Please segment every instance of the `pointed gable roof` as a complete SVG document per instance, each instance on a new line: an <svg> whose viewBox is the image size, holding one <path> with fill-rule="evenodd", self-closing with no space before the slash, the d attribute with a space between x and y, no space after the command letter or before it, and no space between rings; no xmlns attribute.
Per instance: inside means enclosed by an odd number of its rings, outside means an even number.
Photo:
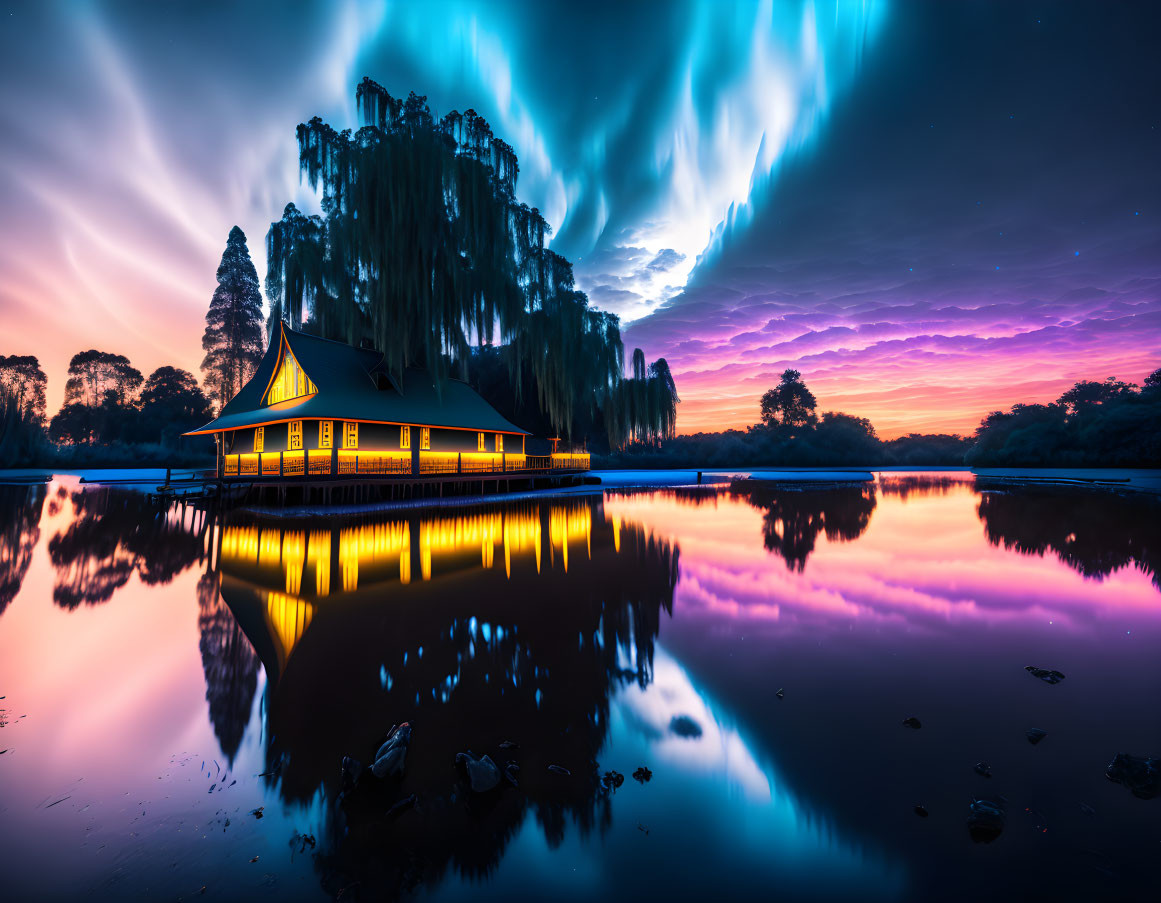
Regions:
<svg viewBox="0 0 1161 903"><path fill-rule="evenodd" d="M448 379L438 392L434 379L424 370L406 369L401 385L389 378L387 388L379 389L377 374L384 371L382 353L294 331L282 323L278 342L272 341L254 375L213 421L184 435L197 435L299 419L324 419L406 424L520 434L528 433L509 422L465 382ZM265 404L266 394L281 361L283 342L317 388L317 393L269 405Z"/></svg>

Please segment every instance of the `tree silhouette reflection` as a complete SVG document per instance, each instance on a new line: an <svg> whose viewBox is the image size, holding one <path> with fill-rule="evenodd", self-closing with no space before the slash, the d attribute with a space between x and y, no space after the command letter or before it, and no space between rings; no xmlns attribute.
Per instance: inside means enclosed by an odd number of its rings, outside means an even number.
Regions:
<svg viewBox="0 0 1161 903"><path fill-rule="evenodd" d="M32 553L40 537L39 522L46 495L45 485L27 486L11 486L0 486L0 616L19 591L31 561Z"/></svg>
<svg viewBox="0 0 1161 903"><path fill-rule="evenodd" d="M222 599L218 590L219 575L209 570L197 583L199 644L205 680L209 717L222 752L232 767L249 720L256 691L259 661L229 608Z"/></svg>
<svg viewBox="0 0 1161 903"><path fill-rule="evenodd" d="M550 847L560 845L570 825L583 834L604 829L611 816L595 760L607 736L611 694L628 682L649 683L661 613L671 613L679 550L632 525L606 518L600 498L424 511L336 525L232 518L222 527L221 591L268 672L265 709L269 780L286 801L305 804L323 794L331 834L317 856L324 886L335 893L357 881L360 897L393 896L440 879L449 869L465 877L490 875L525 818L532 815ZM339 796L342 756L369 759L391 725L405 721L414 727L403 779L380 794ZM474 796L463 786L453 761L467 749L519 765L519 786ZM415 793L416 805L393 817L385 814L392 803ZM570 775L549 771L548 765L562 766Z"/></svg>
<svg viewBox="0 0 1161 903"><path fill-rule="evenodd" d="M1101 491L1055 487L1001 487L980 478L976 486L982 491L977 511L989 543L1029 555L1043 555L1050 550L1062 562L1087 577L1101 579L1122 568L1134 565L1161 588L1161 500L1146 494L1117 494Z"/></svg>
<svg viewBox="0 0 1161 903"><path fill-rule="evenodd" d="M90 488L71 493L72 517L66 529L53 536L49 543L49 556L56 573L53 597L58 606L68 609L107 602L118 589L126 584L135 571L147 585L165 584L196 562L204 555L204 525L198 530L186 524L185 510L136 492L104 488Z"/></svg>
<svg viewBox="0 0 1161 903"><path fill-rule="evenodd" d="M943 474L929 473L907 474L880 474L878 478L878 490L885 496L895 496L905 501L912 497L926 497L934 495L945 495L966 484L970 486L974 478L972 474L966 472L961 474Z"/></svg>
<svg viewBox="0 0 1161 903"><path fill-rule="evenodd" d="M866 531L877 502L874 484L812 488L787 488L756 480L734 481L729 492L763 512L763 536L765 548L781 556L789 569L802 572L820 534L825 534L829 541L853 541Z"/></svg>

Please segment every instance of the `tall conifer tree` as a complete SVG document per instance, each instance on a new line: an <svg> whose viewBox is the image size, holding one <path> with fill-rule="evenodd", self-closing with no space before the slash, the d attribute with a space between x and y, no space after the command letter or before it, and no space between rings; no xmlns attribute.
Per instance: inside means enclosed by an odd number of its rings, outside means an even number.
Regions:
<svg viewBox="0 0 1161 903"><path fill-rule="evenodd" d="M261 360L264 348L262 301L258 276L249 254L244 233L237 225L231 229L217 273L218 284L206 316L206 327L202 342L206 354L201 366L206 392L219 409L231 399L252 375Z"/></svg>

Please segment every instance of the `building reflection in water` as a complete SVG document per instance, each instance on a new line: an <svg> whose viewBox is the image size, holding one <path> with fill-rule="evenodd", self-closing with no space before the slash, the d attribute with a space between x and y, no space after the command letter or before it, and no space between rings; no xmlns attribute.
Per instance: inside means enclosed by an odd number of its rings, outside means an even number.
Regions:
<svg viewBox="0 0 1161 903"><path fill-rule="evenodd" d="M400 796L414 793L424 801L423 810L398 819L327 806L337 819L327 874L358 873L359 879L390 890L435 879L451 864L463 875L488 874L529 810L551 844L559 843L569 822L586 833L608 823L610 815L594 761L607 736L610 699L618 686L649 684L660 617L671 610L679 551L636 528L605 520L599 499L395 514L319 529L316 523L232 516L220 529L220 591L268 673L265 707L269 780L287 802L335 801L340 789L338 764L344 755L370 756L391 724L409 721L415 728ZM477 806L462 804L454 756L467 748L505 760L501 742L519 743L520 791ZM215 726L219 737L237 737L249 714L238 704L218 712L239 722ZM548 771L549 764L569 769L568 780Z"/></svg>

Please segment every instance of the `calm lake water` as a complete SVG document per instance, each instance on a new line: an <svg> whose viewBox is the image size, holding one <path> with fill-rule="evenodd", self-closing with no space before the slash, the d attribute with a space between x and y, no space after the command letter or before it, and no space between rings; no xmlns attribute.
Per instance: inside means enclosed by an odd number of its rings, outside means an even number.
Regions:
<svg viewBox="0 0 1161 903"><path fill-rule="evenodd" d="M1161 889L1161 799L1142 799L1104 775L1115 753L1161 756L1161 506L1152 498L1078 489L992 487L964 473L878 474L874 484L794 490L754 483L544 498L326 519L281 520L234 512L223 519L153 504L144 495L59 477L43 488L0 486L0 879L4 899L414 899L1153 900ZM413 726L403 779L343 786L343 756L369 762L393 723ZM518 765L518 786L471 794L454 761L464 750ZM1002 833L976 843L967 823L973 798L1004 810ZM1064 672L1056 685L1035 678L1026 665Z"/></svg>

